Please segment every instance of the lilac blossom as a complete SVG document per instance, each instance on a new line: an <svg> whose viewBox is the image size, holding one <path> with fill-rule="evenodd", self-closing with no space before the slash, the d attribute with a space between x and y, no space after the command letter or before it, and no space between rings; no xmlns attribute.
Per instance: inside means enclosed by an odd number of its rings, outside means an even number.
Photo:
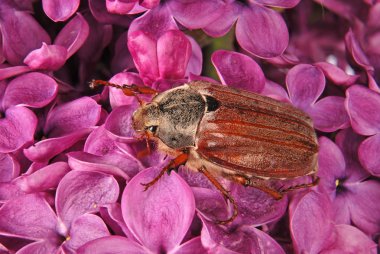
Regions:
<svg viewBox="0 0 380 254"><path fill-rule="evenodd" d="M380 232L379 199L380 102L379 1L362 0L350 1L217 0L113 0L21 1L3 0L0 4L0 253L288 253L375 253ZM203 80L253 92L292 104L308 114L312 118L319 142L319 185L291 192L278 201L258 189L242 186L223 177L216 178L235 199L239 212L234 221L226 225L214 223L232 216L233 207L204 175L181 166L176 173L166 174L145 192L141 183L148 183L172 158L158 150L154 143L137 136L132 127L132 115L138 106L151 100L151 95L125 96L122 90L110 87L89 90L88 82L93 79L104 79L119 85L148 86L160 92L193 80ZM300 182L303 178L275 181L283 186Z"/></svg>

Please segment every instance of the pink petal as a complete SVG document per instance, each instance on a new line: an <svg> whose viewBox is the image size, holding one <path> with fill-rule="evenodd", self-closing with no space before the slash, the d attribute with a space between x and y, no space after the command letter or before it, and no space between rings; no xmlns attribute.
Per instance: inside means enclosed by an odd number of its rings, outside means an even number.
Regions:
<svg viewBox="0 0 380 254"><path fill-rule="evenodd" d="M285 254L285 252L278 242L277 242L271 237L266 233L256 228L251 228L252 231L257 235L259 244L261 250L265 250L265 253L272 254Z"/></svg>
<svg viewBox="0 0 380 254"><path fill-rule="evenodd" d="M120 176L127 180L128 180L133 176L143 169L142 163L132 156L127 154L112 154L100 156L90 154L82 152L72 152L67 154L68 158L68 163L72 169L101 172L117 176Z"/></svg>
<svg viewBox="0 0 380 254"><path fill-rule="evenodd" d="M0 80L2 80L16 76L27 72L32 71L32 70L30 67L26 66L12 66L10 67L5 67L0 69Z"/></svg>
<svg viewBox="0 0 380 254"><path fill-rule="evenodd" d="M105 125L105 129L109 131L113 135L112 138L121 141L135 141L135 132L132 127L132 114L136 111L137 105L132 106L122 106L117 108L113 110L107 119Z"/></svg>
<svg viewBox="0 0 380 254"><path fill-rule="evenodd" d="M102 0L89 0L89 7L92 15L99 23L108 24L115 24L119 25L123 27L128 27L132 19L130 16L126 15L122 15L112 14L107 11L106 6L106 1Z"/></svg>
<svg viewBox="0 0 380 254"><path fill-rule="evenodd" d="M351 29L349 29L345 36L346 50L350 53L356 64L357 64L361 67L366 70L373 70L373 67L371 66L367 57L360 46Z"/></svg>
<svg viewBox="0 0 380 254"><path fill-rule="evenodd" d="M233 2L228 4L228 3L224 5L223 9L224 10L220 12L220 16L215 20L202 28L205 33L213 37L220 37L226 35L233 25L237 19L242 9L242 7L238 4L236 4Z"/></svg>
<svg viewBox="0 0 380 254"><path fill-rule="evenodd" d="M208 188L192 187L196 203L197 212L199 213L204 217L211 221L222 220L227 219L229 215L228 212L227 205L223 197L219 191Z"/></svg>
<svg viewBox="0 0 380 254"><path fill-rule="evenodd" d="M290 210L290 228L292 235L293 243L298 254L299 253L318 253L333 242L333 232L334 226L331 220L332 212L330 202L327 197L327 196L313 192L309 192L300 199L298 203L291 205Z"/></svg>
<svg viewBox="0 0 380 254"><path fill-rule="evenodd" d="M40 47L43 42L50 44L50 38L46 31L42 28L38 22L27 12L21 11L14 11L7 15L4 14L2 24L3 48L4 56L10 64L15 65L21 65L25 57L31 51Z"/></svg>
<svg viewBox="0 0 380 254"><path fill-rule="evenodd" d="M258 93L262 91L264 87L265 83L265 78L263 73L259 65L251 58L245 55L235 52L222 50L218 50L212 54L212 61L218 73L219 78L221 79L222 83L232 87L255 92Z"/></svg>
<svg viewBox="0 0 380 254"><path fill-rule="evenodd" d="M37 254L55 253L59 253L57 252L59 248L59 247L57 243L54 243L50 242L47 238L47 240L40 241L31 243L29 244L17 251L18 254L32 254L30 253Z"/></svg>
<svg viewBox="0 0 380 254"><path fill-rule="evenodd" d="M249 8L244 8L236 24L236 38L242 48L255 55L262 58L271 58L282 54L288 45L289 36L286 24L279 13L273 10L252 3Z"/></svg>
<svg viewBox="0 0 380 254"><path fill-rule="evenodd" d="M80 47L84 44L89 34L89 26L87 22L81 14L77 13L75 17L70 20L59 33L55 39L54 44L62 46L67 49L67 58L71 57L74 53L78 51Z"/></svg>
<svg viewBox="0 0 380 254"><path fill-rule="evenodd" d="M159 77L158 63L157 56L157 48L156 41L151 37L147 35L141 31L137 31L133 33L129 33L128 40L128 47L132 56L137 69L138 69L140 75L143 79L145 83L147 82L152 82Z"/></svg>
<svg viewBox="0 0 380 254"><path fill-rule="evenodd" d="M135 103L136 103L136 98L133 96L126 96L121 89L113 88L109 88L109 97L112 108L115 108L124 105L129 105ZM131 72L121 72L112 77L110 80L111 83L122 85L126 84L127 85L136 85L143 86L144 84L142 80L138 74Z"/></svg>
<svg viewBox="0 0 380 254"><path fill-rule="evenodd" d="M44 198L36 194L31 194L29 195L24 195L16 199L12 199L4 204L0 209L0 230L4 235L16 236L33 240L49 239L49 236L53 240L56 235L55 230L57 219L55 214Z"/></svg>
<svg viewBox="0 0 380 254"><path fill-rule="evenodd" d="M71 171L62 179L57 189L55 205L58 217L64 222L68 228L72 222L81 215L87 213L92 213L97 212L102 205L115 202L119 194L119 187L116 181L112 176L97 172L79 171Z"/></svg>
<svg viewBox="0 0 380 254"><path fill-rule="evenodd" d="M344 106L344 98L336 96L329 96L320 100L311 107L308 113L309 113L313 120L314 126L315 129L326 132L333 132L337 130L346 128L350 126L349 118Z"/></svg>
<svg viewBox="0 0 380 254"><path fill-rule="evenodd" d="M127 30L126 32L122 33L117 39L115 43L114 52L115 52L111 61L110 66L112 73L124 72L135 68L135 66L131 55L128 49L129 48L124 46L127 40L127 36L128 32ZM118 74L114 75L117 76Z"/></svg>
<svg viewBox="0 0 380 254"><path fill-rule="evenodd" d="M0 153L7 153L15 151L23 146L27 143L33 141L34 137L34 133L36 129L37 123L37 118L32 111L26 108L19 106L9 108L5 112L5 117L0 119Z"/></svg>
<svg viewBox="0 0 380 254"><path fill-rule="evenodd" d="M129 239L134 239L133 235L132 234L129 230L124 221L122 217L121 207L119 203L111 203L113 204L106 205L100 208L100 214L102 218L105 222L112 230L114 234L124 236L124 235L128 236Z"/></svg>
<svg viewBox="0 0 380 254"><path fill-rule="evenodd" d="M266 79L265 85L263 90L262 90L260 94L274 99L280 101L290 103L290 100L288 95L285 89L280 85L270 80Z"/></svg>
<svg viewBox="0 0 380 254"><path fill-rule="evenodd" d="M325 87L325 78L322 71L318 68L311 65L303 64L299 64L292 68L288 73L286 77L286 83L289 94L290 99L295 106L305 111L308 111L309 107L316 102L318 98L322 93Z"/></svg>
<svg viewBox="0 0 380 254"><path fill-rule="evenodd" d="M161 78L168 79L179 79L184 77L185 71L191 55L191 44L185 35L181 32L177 30L172 30L165 33L158 39L157 44L157 54L159 73Z"/></svg>
<svg viewBox="0 0 380 254"><path fill-rule="evenodd" d="M164 251L168 252L180 244L188 229L193 219L195 208L195 204L194 197L190 188L174 171L170 176L166 175L162 176L158 182L145 191L141 183L146 183L152 180L158 173L159 169L155 168L150 168L141 172L132 179L126 187L123 194L121 203L122 207L123 217L128 227L139 241L150 250L155 252Z"/></svg>
<svg viewBox="0 0 380 254"><path fill-rule="evenodd" d="M79 254L145 254L149 251L134 241L124 237L118 236L110 236L108 237L104 237L90 242L81 247L77 252Z"/></svg>
<svg viewBox="0 0 380 254"><path fill-rule="evenodd" d="M380 132L380 114L377 113L380 111L380 95L377 93L369 89L359 85L355 85L346 90L346 97L345 106L350 118L352 127L358 134L365 135L373 135Z"/></svg>
<svg viewBox="0 0 380 254"><path fill-rule="evenodd" d="M345 86L349 86L355 83L359 77L359 75L349 75L343 71L343 70L336 66L332 64L325 62L319 62L315 64L315 65L321 69L326 77L331 80L334 84L339 85Z"/></svg>
<svg viewBox="0 0 380 254"><path fill-rule="evenodd" d="M296 6L302 0L254 0L257 2L267 6L283 8L292 8Z"/></svg>
<svg viewBox="0 0 380 254"><path fill-rule="evenodd" d="M106 0L106 7L108 12L116 14L123 15L128 14L129 11L134 7L137 2L136 0Z"/></svg>
<svg viewBox="0 0 380 254"><path fill-rule="evenodd" d="M140 5L144 7L145 8L150 9L154 8L158 6L160 2L160 0L142 0L141 2L140 0Z"/></svg>
<svg viewBox="0 0 380 254"><path fill-rule="evenodd" d="M76 250L88 242L103 237L109 236L110 234L103 220L99 217L95 215L91 214L84 214L75 219L72 223L68 237L70 239L64 242L64 247L72 250Z"/></svg>
<svg viewBox="0 0 380 254"><path fill-rule="evenodd" d="M67 52L66 48L58 45L48 45L45 43L43 43L42 47L38 49L32 51L24 58L24 63L34 70L38 69L55 71L62 67L65 63L67 58Z"/></svg>
<svg viewBox="0 0 380 254"><path fill-rule="evenodd" d="M197 29L202 28L206 26L218 18L223 12L225 3L223 1L215 0L204 1L200 0L195 0L191 1L173 1L168 4L176 20L184 26L189 29Z"/></svg>
<svg viewBox="0 0 380 254"><path fill-rule="evenodd" d="M377 253L377 248L376 243L372 241L369 237L355 227L348 225L343 224L335 226L336 236L337 236L333 245L327 250L322 253L326 253L331 254L336 253L373 253L373 254Z"/></svg>
<svg viewBox="0 0 380 254"><path fill-rule="evenodd" d="M91 132L86 141L83 151L89 153L96 155L100 155L99 156L120 151L117 147L114 141L108 136L107 132L104 127L104 125L102 125L97 128Z"/></svg>
<svg viewBox="0 0 380 254"><path fill-rule="evenodd" d="M45 106L51 102L56 96L58 91L58 85L55 80L48 76L44 74L37 72L32 72L19 76L11 81L8 85L4 95L3 102L3 107L6 108L13 106L19 105L31 107L40 108Z"/></svg>
<svg viewBox="0 0 380 254"><path fill-rule="evenodd" d="M187 36L187 38L190 42L192 47L191 50L192 53L191 54L187 67L186 71L185 76L188 77L190 73L197 75L200 75L202 71L202 66L203 58L201 49L197 42L191 37L189 36Z"/></svg>
<svg viewBox="0 0 380 254"><path fill-rule="evenodd" d="M203 247L201 239L202 238L198 236L190 240L179 246L177 250L176 249L175 254L200 254L207 253L207 250Z"/></svg>
<svg viewBox="0 0 380 254"><path fill-rule="evenodd" d="M24 149L24 153L26 157L30 160L34 162L39 162L41 163L46 162L55 156L68 149L76 143L87 136L91 130L89 129L82 129L67 135L62 136L62 137L46 139L38 142L26 149Z"/></svg>
<svg viewBox="0 0 380 254"><path fill-rule="evenodd" d="M9 182L20 174L20 165L16 159L10 154L4 154L0 153L0 182Z"/></svg>
<svg viewBox="0 0 380 254"><path fill-rule="evenodd" d="M44 129L45 135L52 137L56 137L72 133L83 129L88 128L95 126L98 122L100 118L101 110L101 106L97 104L94 100L88 97L82 97L78 99L58 106L54 108L49 113L47 117L46 122Z"/></svg>
<svg viewBox="0 0 380 254"><path fill-rule="evenodd" d="M174 19L171 14L171 10L168 8L167 4L163 4L156 7L148 11L144 14L138 18L134 19L129 28L128 37L129 37L137 31L143 31L148 36L154 39L158 39L161 35L169 30L178 30L178 27Z"/></svg>
<svg viewBox="0 0 380 254"><path fill-rule="evenodd" d="M79 0L67 0L69 1L63 0L43 0L42 3L43 9L45 13L49 18L55 22L64 21L65 21L73 15L77 10L79 6L80 2Z"/></svg>
<svg viewBox="0 0 380 254"><path fill-rule="evenodd" d="M373 136L368 138L360 144L358 152L359 159L364 168L366 169L373 175L380 177L380 160L378 159L380 156L380 134L377 134Z"/></svg>
<svg viewBox="0 0 380 254"><path fill-rule="evenodd" d="M70 170L69 165L65 162L58 162L47 165L49 166L44 167L29 175L23 175L14 180L14 183L20 187L20 189L26 193L39 192L45 191L54 188L56 188L61 180Z"/></svg>

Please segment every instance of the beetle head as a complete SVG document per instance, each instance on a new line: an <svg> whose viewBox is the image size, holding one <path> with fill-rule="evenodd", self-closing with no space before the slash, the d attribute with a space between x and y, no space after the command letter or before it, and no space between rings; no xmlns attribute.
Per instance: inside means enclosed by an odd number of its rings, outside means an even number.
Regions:
<svg viewBox="0 0 380 254"><path fill-rule="evenodd" d="M150 103L143 105L137 109L134 113L132 117L133 127L136 132L140 134L145 134L150 131L151 135L155 133L158 126L159 125L160 111L157 105L153 103Z"/></svg>

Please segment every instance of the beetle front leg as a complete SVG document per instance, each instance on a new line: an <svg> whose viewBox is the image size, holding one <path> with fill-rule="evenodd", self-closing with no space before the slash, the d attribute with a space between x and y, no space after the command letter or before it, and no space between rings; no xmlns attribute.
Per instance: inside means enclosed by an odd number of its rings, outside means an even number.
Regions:
<svg viewBox="0 0 380 254"><path fill-rule="evenodd" d="M222 193L225 198L225 199L229 200L232 205L233 205L234 209L232 216L226 220L219 220L215 222L223 225L231 222L237 217L238 213L238 208L236 203L232 196L229 193L217 180L217 179L208 172L204 166L203 166L199 169L198 169L200 173L204 174L213 185Z"/></svg>
<svg viewBox="0 0 380 254"><path fill-rule="evenodd" d="M144 191L145 191L155 184L166 172L170 173L171 170L174 170L180 166L186 164L189 155L186 153L181 153L181 154L177 156L177 157L170 161L170 163L164 167L156 177L151 181L147 183L141 183L141 185L145 186Z"/></svg>

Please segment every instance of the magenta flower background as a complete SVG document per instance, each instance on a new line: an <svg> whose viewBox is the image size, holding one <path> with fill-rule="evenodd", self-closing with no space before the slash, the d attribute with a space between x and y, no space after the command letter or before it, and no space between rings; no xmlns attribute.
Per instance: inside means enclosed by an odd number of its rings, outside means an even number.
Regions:
<svg viewBox="0 0 380 254"><path fill-rule="evenodd" d="M380 246L380 0L357 0L351 1L329 0L164 0L59 0L25 1L3 0L0 4L0 253L34 254L193 253L378 253ZM250 91L291 104L305 112L312 118L319 142L318 158L320 183L316 187L291 192L278 202L260 190L219 179L235 199L239 210L239 216L230 224L220 225L214 221L229 217L233 208L202 174L189 171L185 166L163 177L144 193L142 184L153 178L171 159L155 149L146 155L146 141L136 139L130 118L139 105L137 98L125 96L121 90L107 87L91 90L88 84L93 79L102 79L118 84L148 86L161 92L193 80L204 80ZM150 96L141 96L147 102Z"/></svg>

